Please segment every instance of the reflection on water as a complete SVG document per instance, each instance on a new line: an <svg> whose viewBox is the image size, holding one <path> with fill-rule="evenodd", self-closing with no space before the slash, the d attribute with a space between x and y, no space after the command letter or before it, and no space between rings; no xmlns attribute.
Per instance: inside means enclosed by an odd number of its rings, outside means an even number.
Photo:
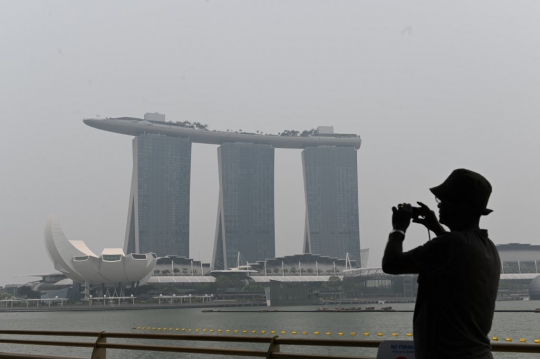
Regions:
<svg viewBox="0 0 540 359"><path fill-rule="evenodd" d="M316 313L251 313L252 308L245 308L246 313L202 313L200 309L177 309L99 312L4 313L0 313L0 329L41 330L133 332L132 326L179 328L199 329L201 334L203 329L207 329L208 334L218 334L217 329L231 329L231 335L236 328L242 336L242 330L256 330L259 336L262 329L271 337L270 330L287 331L286 337L292 337L291 331L298 331L296 337L346 339L364 340L363 332L371 332L370 339L378 338L375 333L383 331L385 339L391 339L391 333L398 333L398 338L406 338L406 333L412 331L412 313ZM496 313L491 334L503 338L511 337L516 341L524 337L529 342L540 337L539 324L540 314L532 313ZM26 347L0 344L0 351L21 352L70 356L89 357L91 350L76 348L39 347L31 346ZM180 354L141 352L128 352L108 351L108 358L179 358ZM309 347L309 352L323 355L333 353L347 355L377 355L374 349L343 349L319 347ZM528 310L540 307L540 301L525 301L523 302L497 302L497 310ZM265 345L251 345L239 343L206 343L184 342L179 344L189 346L226 347L262 349ZM533 358L534 354L516 354L494 353L495 358ZM413 309L415 304L389 304L395 309ZM314 310L316 307L289 307L282 310ZM295 347L283 347L281 351L294 352L299 350ZM201 358L201 355L181 354L182 358ZM357 337L351 337L350 332L357 332ZM72 340L89 341L83 338L74 338ZM316 330L321 333L318 337L313 334ZM344 332L343 337L337 336L338 332ZM331 332L332 336L325 336L325 332ZM302 335L302 331L307 331L309 335ZM210 328L216 332L209 333Z"/></svg>

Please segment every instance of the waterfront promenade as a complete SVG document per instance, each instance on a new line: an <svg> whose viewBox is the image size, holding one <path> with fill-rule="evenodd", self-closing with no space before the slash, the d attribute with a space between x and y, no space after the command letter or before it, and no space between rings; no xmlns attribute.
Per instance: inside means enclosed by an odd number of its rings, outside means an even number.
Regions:
<svg viewBox="0 0 540 359"><path fill-rule="evenodd" d="M189 335L185 342L173 344L197 347L262 350L249 342L249 338L259 336L270 338L276 334L282 339L301 340L350 340L359 341L376 340L411 339L406 335L412 332L413 303L394 303L390 304L369 304L376 307L391 306L397 312L316 312L317 306L293 307L280 307L278 312L259 312L259 309L274 309L274 307L253 307L207 308L220 311L202 312L205 308L184 307L180 308L162 307L158 309L136 310L29 312L0 312L0 330L23 330L76 332L83 331L95 332L174 335L179 334ZM534 342L538 339L538 316L529 312L540 306L536 301L514 301L510 302L498 302L490 338L496 343L504 344L508 338L516 345L522 344L540 346ZM38 348L40 354L90 359L91 349L46 346ZM147 359L156 357L168 359L178 358L178 353L165 353L124 351L107 349L107 358L136 358ZM343 356L375 358L376 353L374 348L338 348ZM309 347L301 352L327 356L336 355L337 347ZM199 337L213 335L239 337L236 343L198 341ZM495 359L524 359L533 358L538 354L497 353ZM1 344L0 351L23 352L29 348L21 345ZM142 344L140 340L126 339L128 343ZM186 358L200 358L202 355L186 354ZM112 338L111 343L120 343Z"/></svg>

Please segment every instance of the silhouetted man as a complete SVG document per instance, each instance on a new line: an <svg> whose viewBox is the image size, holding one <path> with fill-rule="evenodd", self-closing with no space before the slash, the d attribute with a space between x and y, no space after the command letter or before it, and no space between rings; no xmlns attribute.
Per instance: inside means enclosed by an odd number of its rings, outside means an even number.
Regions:
<svg viewBox="0 0 540 359"><path fill-rule="evenodd" d="M433 212L425 204L418 202L421 207L414 207L405 203L392 208L392 221L393 229L389 236L383 259L382 268L385 273L395 274L418 273L418 291L413 322L414 341L417 359L492 358L490 342L487 336L491 328L500 273L500 259L495 246L489 238L487 231L479 228L480 217L493 211L486 208L492 189L490 183L480 174L464 169L457 169L439 186L430 189L437 199L440 223ZM435 233L437 237L421 246L404 253L402 243L412 218L413 222L422 224ZM440 224L446 225L451 231L449 233Z"/></svg>

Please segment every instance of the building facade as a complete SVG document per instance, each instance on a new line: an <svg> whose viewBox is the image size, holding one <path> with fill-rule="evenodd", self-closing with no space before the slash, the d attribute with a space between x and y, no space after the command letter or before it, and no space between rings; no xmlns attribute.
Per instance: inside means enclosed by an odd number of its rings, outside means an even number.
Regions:
<svg viewBox="0 0 540 359"><path fill-rule="evenodd" d="M248 143L224 143L218 149L219 181L220 187L215 239L212 264L214 269L224 269L237 266L237 259L240 253L243 261L252 262L275 257L274 192L274 150L273 146Z"/></svg>
<svg viewBox="0 0 540 359"><path fill-rule="evenodd" d="M303 249L304 253L310 253L339 258L345 258L348 252L350 258L354 259L361 265L358 206L357 150L352 147L308 147L302 151L306 210L304 244Z"/></svg>
<svg viewBox="0 0 540 359"><path fill-rule="evenodd" d="M191 143L187 138L165 136L150 134L140 134L133 139L133 169L126 235L124 249L125 253L140 253L153 252L160 256L173 255L189 257L190 182L191 162Z"/></svg>
<svg viewBox="0 0 540 359"><path fill-rule="evenodd" d="M207 126L199 123L165 121L165 115L145 114L144 118L126 117L98 119L84 119L84 124L101 130L133 136L134 167L124 250L128 253L154 252L160 257L170 255L189 258L189 197L191 154L191 143L219 145L218 153L220 190L212 266L216 270L235 267L240 253L243 262L255 262L275 257L274 201L274 148L302 149L306 208L305 230L303 252L345 259L356 261L357 266L367 266L361 262L358 216L358 203L357 152L362 142L358 135L334 133L333 126L320 126L316 129L300 131L289 130L276 134L208 130Z"/></svg>

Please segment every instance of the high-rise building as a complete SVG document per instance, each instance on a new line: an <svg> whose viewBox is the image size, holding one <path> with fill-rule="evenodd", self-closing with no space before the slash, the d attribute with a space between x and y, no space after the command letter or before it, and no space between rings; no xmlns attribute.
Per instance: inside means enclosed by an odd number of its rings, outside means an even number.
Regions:
<svg viewBox="0 0 540 359"><path fill-rule="evenodd" d="M216 235L213 257L213 269L226 269L230 267L236 267L239 252L243 259L249 262L254 262L275 257L274 195L274 150L273 146L248 143L223 143L218 149L219 180L220 186Z"/></svg>
<svg viewBox="0 0 540 359"><path fill-rule="evenodd" d="M173 255L189 257L189 230L190 196L191 142L186 138L149 134L139 134L133 140L133 169L126 235L124 249L125 253L140 253L153 252L160 256Z"/></svg>
<svg viewBox="0 0 540 359"><path fill-rule="evenodd" d="M361 262L359 229L358 200L357 152L354 147L307 147L302 153L306 209L304 244L304 253L310 253L341 258L345 258L347 254L359 263Z"/></svg>
<svg viewBox="0 0 540 359"><path fill-rule="evenodd" d="M174 255L189 258L189 226L191 143L220 145L218 150L220 193L212 264L215 269L224 269L236 266L239 252L243 260L251 263L275 257L274 198L274 148L302 149L306 205L306 222L303 252L345 259L347 253L357 264L361 261L359 236L356 150L360 149L361 141L358 135L334 133L333 126L319 126L317 130L285 131L277 135L231 131L211 131L199 123L165 121L165 115L150 113L141 118L127 117L83 120L88 126L103 130L133 136L134 167L124 252L153 252L160 256Z"/></svg>

